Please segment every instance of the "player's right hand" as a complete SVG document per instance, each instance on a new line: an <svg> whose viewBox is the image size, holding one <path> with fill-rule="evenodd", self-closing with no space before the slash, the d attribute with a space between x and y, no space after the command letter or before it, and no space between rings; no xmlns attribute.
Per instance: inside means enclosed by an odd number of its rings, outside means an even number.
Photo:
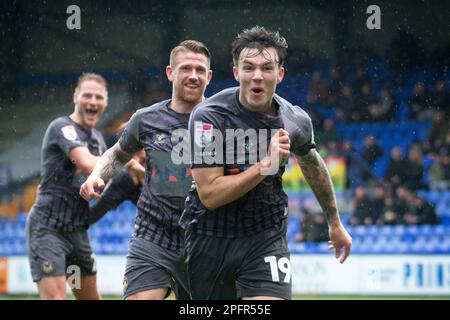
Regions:
<svg viewBox="0 0 450 320"><path fill-rule="evenodd" d="M100 198L101 194L97 191L103 190L105 187L105 183L100 177L92 176L92 175L88 177L88 178L82 185L80 189L80 196L81 196L87 201L88 201L95 198L96 199Z"/></svg>

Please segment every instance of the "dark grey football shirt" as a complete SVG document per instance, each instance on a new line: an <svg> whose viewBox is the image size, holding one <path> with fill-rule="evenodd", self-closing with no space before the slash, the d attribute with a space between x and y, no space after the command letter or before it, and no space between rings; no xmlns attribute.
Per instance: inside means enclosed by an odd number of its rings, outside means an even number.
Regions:
<svg viewBox="0 0 450 320"><path fill-rule="evenodd" d="M87 228L89 211L88 203L79 194L80 185L87 179L69 158L70 151L77 147L87 147L91 154L99 157L106 149L106 145L100 132L94 129L88 130L76 123L67 116L55 119L48 127L44 137L41 152L41 166L40 185L36 202L34 205L33 216L46 225L68 232L79 231Z"/></svg>
<svg viewBox="0 0 450 320"><path fill-rule="evenodd" d="M144 238L163 247L176 250L181 249L183 244L182 239L183 230L179 227L178 222L184 207L184 201L192 182L189 163L181 164L174 163L171 157L172 149L180 142L176 139L172 139L172 133L176 130L188 130L189 114L178 113L169 107L171 100L166 100L139 110L132 116L119 141L121 147L125 152L134 153L144 147L146 154L146 173L144 187L137 206L138 210L136 219L134 236Z"/></svg>
<svg viewBox="0 0 450 320"><path fill-rule="evenodd" d="M277 95L273 95L275 102L278 107L277 115L273 116L251 111L239 104L239 87L224 90L206 100L195 108L191 116L189 124L191 147L192 168L215 167L223 167L225 175L237 174L243 171L256 162L250 155L257 153L257 162L265 156L272 134L282 127L289 133L291 142L291 151L298 155L304 155L314 146L312 122L306 112ZM213 211L208 211L203 205L200 200L194 183L188 195L180 223L183 229L190 225L196 233L212 236L232 238L252 235L263 231L280 222L287 217L287 197L282 188L282 175L284 171L283 165L276 174L268 176L253 189L242 197ZM238 132L254 132L257 139L252 139L250 134L242 139L238 137ZM220 147L215 142L215 130L219 131L223 137ZM213 160L221 159L216 154L222 148L223 158L222 163ZM200 150L196 149L196 145L201 146ZM210 148L215 144L216 148Z"/></svg>

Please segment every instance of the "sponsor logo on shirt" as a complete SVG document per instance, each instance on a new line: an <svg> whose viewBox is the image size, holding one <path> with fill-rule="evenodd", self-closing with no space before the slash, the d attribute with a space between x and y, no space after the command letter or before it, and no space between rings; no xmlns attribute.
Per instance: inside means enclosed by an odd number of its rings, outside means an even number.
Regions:
<svg viewBox="0 0 450 320"><path fill-rule="evenodd" d="M77 135L75 127L72 125L68 125L66 126L61 128L63 135L67 140L72 141L76 140L77 139Z"/></svg>
<svg viewBox="0 0 450 320"><path fill-rule="evenodd" d="M169 136L163 133L159 133L161 134L156 134L155 137L154 142L156 145L160 145L164 144L165 141Z"/></svg>

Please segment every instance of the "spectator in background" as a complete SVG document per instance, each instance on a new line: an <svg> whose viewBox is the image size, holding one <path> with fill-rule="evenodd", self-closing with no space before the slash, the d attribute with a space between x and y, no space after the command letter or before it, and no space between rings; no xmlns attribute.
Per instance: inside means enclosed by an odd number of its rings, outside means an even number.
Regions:
<svg viewBox="0 0 450 320"><path fill-rule="evenodd" d="M328 105L332 106L336 106L337 100L344 85L344 80L343 80L340 67L334 66L336 67L331 68L330 70L331 82L329 86L329 90Z"/></svg>
<svg viewBox="0 0 450 320"><path fill-rule="evenodd" d="M432 104L432 97L428 94L426 86L423 82L417 82L414 87L413 94L409 98L409 103L411 107L411 120L424 120L427 116Z"/></svg>
<svg viewBox="0 0 450 320"><path fill-rule="evenodd" d="M442 147L436 157L434 164L430 168L429 172L430 182L430 188L435 189L447 191L450 187L450 146Z"/></svg>
<svg viewBox="0 0 450 320"><path fill-rule="evenodd" d="M324 242L328 241L328 226L325 215L321 212L314 214L309 218L312 218L310 229L308 233L307 241L310 242Z"/></svg>
<svg viewBox="0 0 450 320"><path fill-rule="evenodd" d="M362 155L363 158L371 168L370 172L365 171L363 178L366 181L373 177L373 166L376 161L377 160L384 154L383 149L379 146L377 144L376 138L372 135L367 135L365 141L365 146Z"/></svg>
<svg viewBox="0 0 450 320"><path fill-rule="evenodd" d="M441 147L445 146L445 142L446 136L450 131L449 117L445 114L443 110L438 110L433 113L432 120L432 127L428 135L428 141L430 145L433 152L439 152Z"/></svg>
<svg viewBox="0 0 450 320"><path fill-rule="evenodd" d="M355 150L354 149L350 141L347 140L342 143L342 149L338 154L346 158L347 176L347 180L346 185L351 188L363 184L363 177L366 175L370 175L371 171L371 168L360 154L360 153Z"/></svg>
<svg viewBox="0 0 450 320"><path fill-rule="evenodd" d="M321 130L316 133L316 141L317 141L319 145L325 146L330 150L328 151L334 150L336 149L336 145L339 140L339 135L336 129L335 124L333 120L329 118L328 118L324 120L323 125L323 129Z"/></svg>
<svg viewBox="0 0 450 320"><path fill-rule="evenodd" d="M395 117L397 113L397 104L394 97L391 92L387 89L381 90L379 99L375 101L369 105L370 121L373 122L386 122L395 120Z"/></svg>
<svg viewBox="0 0 450 320"><path fill-rule="evenodd" d="M366 192L365 188L362 186L358 186L355 191L355 195L352 200L354 211L349 223L352 225L370 225L374 224L374 220L373 220L371 212L372 208L372 202Z"/></svg>
<svg viewBox="0 0 450 320"><path fill-rule="evenodd" d="M434 225L439 223L439 219L434 208L430 203L415 195L413 195L414 210L413 214L417 219L417 223L419 224L423 224Z"/></svg>
<svg viewBox="0 0 450 320"><path fill-rule="evenodd" d="M380 94L380 98L379 105L381 110L382 118L381 120L384 121L390 122L395 121L397 113L398 108L396 100L394 96L390 90L388 89L383 89Z"/></svg>
<svg viewBox="0 0 450 320"><path fill-rule="evenodd" d="M372 220L373 224L381 224L380 222L382 218L382 214L384 210L385 206L384 201L387 195L387 193L383 185L379 185L375 187L374 194L372 199L371 210L369 210L370 217Z"/></svg>
<svg viewBox="0 0 450 320"><path fill-rule="evenodd" d="M343 121L352 121L352 114L356 111L355 100L351 87L346 83L341 89L339 96L337 98L336 104L338 108L336 111L336 116L338 120Z"/></svg>
<svg viewBox="0 0 450 320"><path fill-rule="evenodd" d="M314 243L324 242L328 241L328 226L325 215L321 212L313 214L306 212L301 215L300 222L301 223L300 232L296 234L295 239L296 242L316 242Z"/></svg>
<svg viewBox="0 0 450 320"><path fill-rule="evenodd" d="M360 95L361 94L363 90L363 86L367 84L371 85L371 80L367 73L367 71L366 67L362 66L357 66L356 69L356 78L353 85L353 89L356 95Z"/></svg>
<svg viewBox="0 0 450 320"><path fill-rule="evenodd" d="M394 200L392 196L387 196L384 200L384 208L380 218L378 222L379 225L396 225L400 223L401 217L399 217L399 213L397 211L397 207Z"/></svg>
<svg viewBox="0 0 450 320"><path fill-rule="evenodd" d="M369 116L370 122L381 122L385 120L385 116L381 107L380 103L377 102L370 105L368 107L370 118Z"/></svg>
<svg viewBox="0 0 450 320"><path fill-rule="evenodd" d="M423 182L424 175L423 154L420 148L417 144L413 144L410 148L408 152L408 157L406 161L406 166L405 173L406 173L403 185L410 189L414 191L426 188Z"/></svg>
<svg viewBox="0 0 450 320"><path fill-rule="evenodd" d="M315 104L326 105L328 101L329 90L326 82L322 75L318 72L314 72L312 78L307 98L307 103L310 105Z"/></svg>
<svg viewBox="0 0 450 320"><path fill-rule="evenodd" d="M385 179L394 186L394 188L402 184L405 179L407 173L405 171L407 168L407 162L403 159L402 154L400 147L393 147L391 151L390 159L384 175Z"/></svg>
<svg viewBox="0 0 450 320"><path fill-rule="evenodd" d="M377 103L377 99L373 94L371 85L368 81L361 86L361 91L356 93L356 103L354 111L352 113L351 120L355 122L372 122L369 107Z"/></svg>
<svg viewBox="0 0 450 320"><path fill-rule="evenodd" d="M396 201L397 210L401 213L399 216L400 220L399 221L401 224L416 225L420 223L420 219L416 214L416 210L414 202L415 198L414 193L406 187L401 186L396 189L397 200Z"/></svg>
<svg viewBox="0 0 450 320"><path fill-rule="evenodd" d="M447 114L449 113L450 109L450 99L447 85L446 84L443 80L437 80L435 86L436 92L433 98L433 105L434 109L442 111Z"/></svg>

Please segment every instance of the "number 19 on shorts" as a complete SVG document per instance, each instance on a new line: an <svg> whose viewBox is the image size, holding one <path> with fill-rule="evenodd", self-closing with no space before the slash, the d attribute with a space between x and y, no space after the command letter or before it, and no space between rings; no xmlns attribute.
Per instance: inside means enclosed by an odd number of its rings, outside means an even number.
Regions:
<svg viewBox="0 0 450 320"><path fill-rule="evenodd" d="M265 263L269 263L273 282L280 282L280 279L278 270L285 275L283 282L288 283L290 282L291 276L291 267L289 259L285 257L281 257L277 262L277 258L274 256L269 256L264 258Z"/></svg>

